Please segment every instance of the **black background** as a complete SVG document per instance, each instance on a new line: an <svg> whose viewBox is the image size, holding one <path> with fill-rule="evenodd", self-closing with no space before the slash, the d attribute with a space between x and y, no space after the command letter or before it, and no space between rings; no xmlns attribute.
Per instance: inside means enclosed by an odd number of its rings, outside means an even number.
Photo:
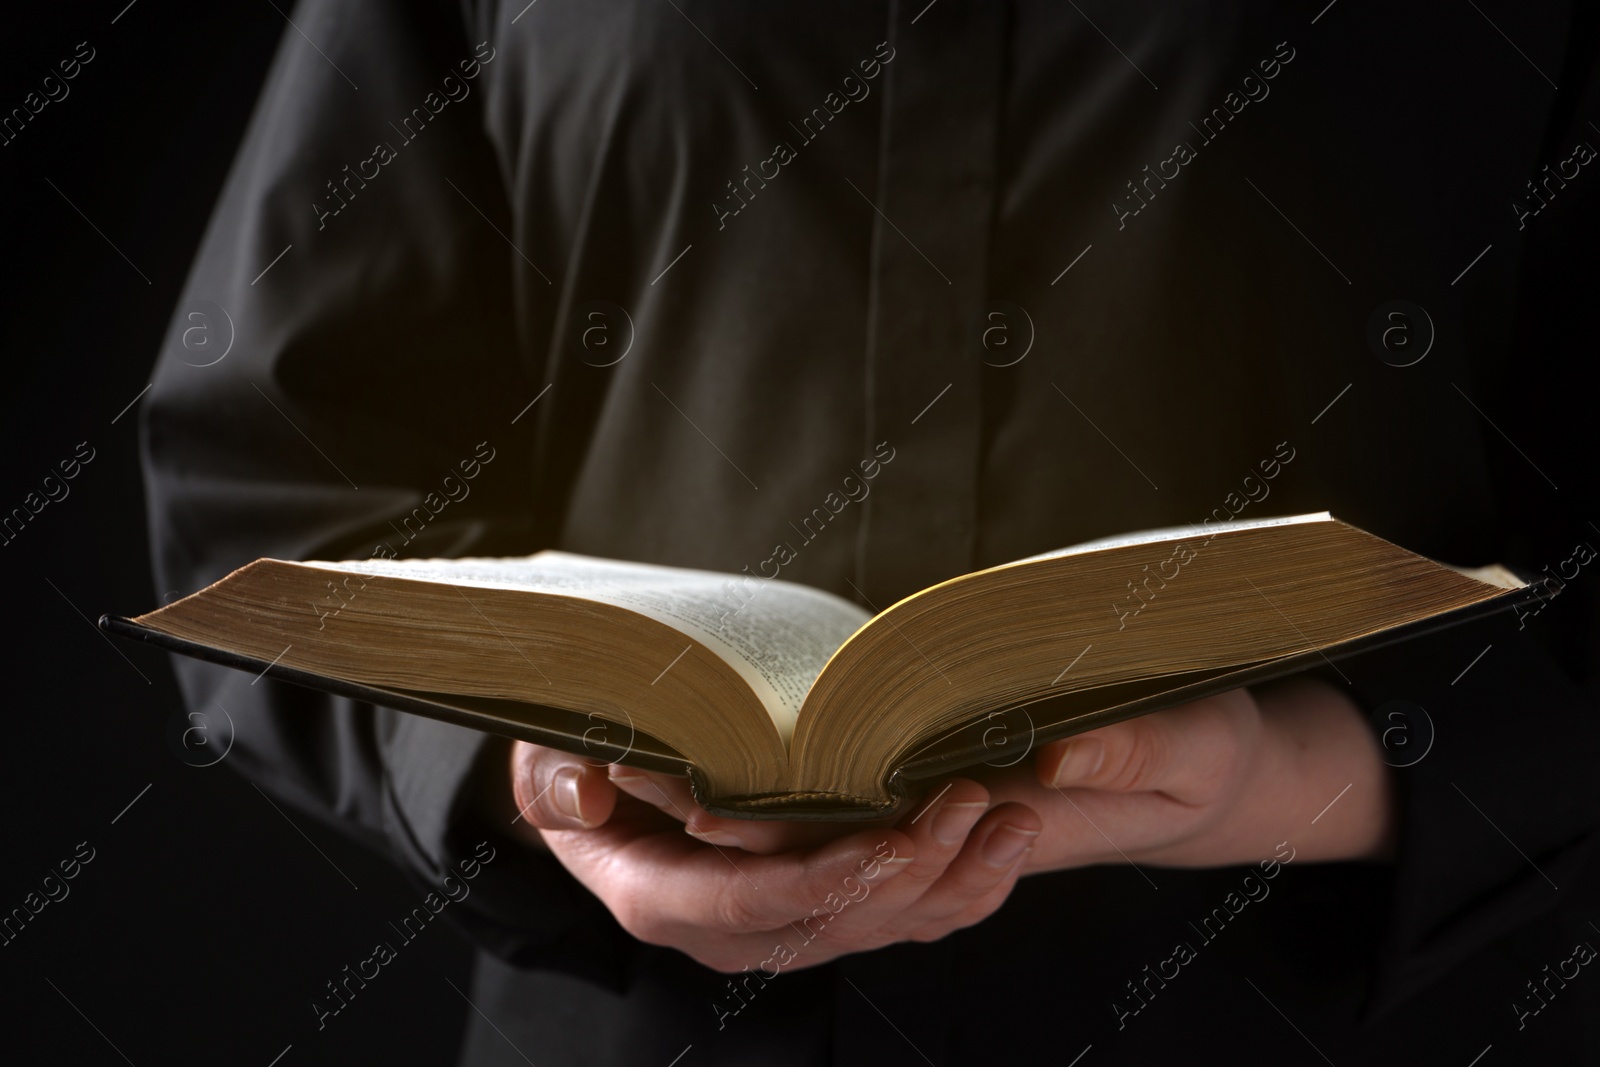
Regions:
<svg viewBox="0 0 1600 1067"><path fill-rule="evenodd" d="M165 657L134 647L113 648L90 624L100 613L136 614L161 601L151 586L137 450L137 407L196 248L278 41L294 31L273 5L117 0L81 5L8 5L0 38L0 106L7 114L84 41L96 55L0 154L0 239L6 280L0 326L6 416L0 424L0 508L9 513L86 440L95 459L0 552L0 577L9 593L5 633L4 854L0 912L8 914L84 841L96 851L59 902L49 903L0 953L4 1001L0 1062L271 1064L286 1066L359 1062L452 1062L467 1004L445 981L467 990L468 949L451 928L435 923L409 945L387 932L421 897L385 863L299 812L277 809L223 761L207 768L202 735L221 753L225 723L191 735L186 763L167 735L185 716ZM387 937L400 956L319 1033L310 1003L347 963L353 967Z"/></svg>

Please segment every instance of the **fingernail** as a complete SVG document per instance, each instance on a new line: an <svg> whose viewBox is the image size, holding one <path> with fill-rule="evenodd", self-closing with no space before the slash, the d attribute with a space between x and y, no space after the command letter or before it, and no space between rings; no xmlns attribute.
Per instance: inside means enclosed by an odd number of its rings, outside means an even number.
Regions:
<svg viewBox="0 0 1600 1067"><path fill-rule="evenodd" d="M993 832L983 846L982 853L984 861L993 868L1000 869L1008 867L1029 847L1039 835L1039 831L1024 830L1006 823Z"/></svg>
<svg viewBox="0 0 1600 1067"><path fill-rule="evenodd" d="M617 788L637 797L642 786L651 781L647 776L640 774L609 774L609 781Z"/></svg>
<svg viewBox="0 0 1600 1067"><path fill-rule="evenodd" d="M690 830L686 828L687 833L698 840L715 846L737 848L744 848L744 842L736 834L723 830Z"/></svg>
<svg viewBox="0 0 1600 1067"><path fill-rule="evenodd" d="M988 807L985 802L946 802L932 821L931 832L936 842L943 846L951 846L960 843Z"/></svg>
<svg viewBox="0 0 1600 1067"><path fill-rule="evenodd" d="M1053 782L1058 786L1086 780L1099 770L1106 756L1105 744L1097 738L1081 738L1068 743L1063 757L1057 768Z"/></svg>
<svg viewBox="0 0 1600 1067"><path fill-rule="evenodd" d="M873 873L869 874L863 869L862 874L863 880L873 885L877 885L895 876L911 864L913 857L905 856L895 856L894 858L877 862Z"/></svg>
<svg viewBox="0 0 1600 1067"><path fill-rule="evenodd" d="M576 767L563 767L556 772L551 788L552 802L559 813L582 824L587 825L581 810L580 791L579 787L580 773Z"/></svg>

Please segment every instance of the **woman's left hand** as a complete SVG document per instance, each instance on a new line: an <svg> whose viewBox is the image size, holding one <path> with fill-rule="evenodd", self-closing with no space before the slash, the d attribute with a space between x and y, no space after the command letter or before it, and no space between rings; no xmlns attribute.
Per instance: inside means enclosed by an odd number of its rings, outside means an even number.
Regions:
<svg viewBox="0 0 1600 1067"><path fill-rule="evenodd" d="M1305 675L1252 690L1239 689L1044 745L1031 761L1002 776L979 775L995 803L1018 800L1042 817L1045 828L1028 859L1029 872L1124 862L1159 866L1202 867L1252 863L1272 854L1278 842L1291 842L1298 858L1325 861L1386 859L1393 851L1397 820L1393 785L1378 744L1360 709L1336 687Z"/></svg>

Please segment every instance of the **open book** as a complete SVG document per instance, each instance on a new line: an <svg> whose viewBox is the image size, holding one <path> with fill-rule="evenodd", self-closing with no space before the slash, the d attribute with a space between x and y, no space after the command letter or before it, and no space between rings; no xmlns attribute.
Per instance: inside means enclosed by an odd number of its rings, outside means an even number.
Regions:
<svg viewBox="0 0 1600 1067"><path fill-rule="evenodd" d="M255 561L201 591L136 619L102 618L104 629L179 652L499 734L649 768L689 773L700 803L719 814L833 818L869 817L891 812L912 782L980 763L1015 764L1036 744L1236 686L1320 665L1334 657L1536 598L1540 592L1499 566L1464 571L1427 560L1322 513L1203 529L1171 529L1096 541L954 578L912 595L875 615L836 595L783 581L542 552L529 557L323 562Z"/></svg>

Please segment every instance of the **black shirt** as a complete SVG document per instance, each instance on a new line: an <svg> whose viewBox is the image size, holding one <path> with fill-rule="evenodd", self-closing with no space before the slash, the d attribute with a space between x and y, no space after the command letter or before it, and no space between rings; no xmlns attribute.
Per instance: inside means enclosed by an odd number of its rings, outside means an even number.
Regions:
<svg viewBox="0 0 1600 1067"><path fill-rule="evenodd" d="M1572 4L1498 13L1231 3L606 4L308 0L297 7L176 316L143 423L160 588L189 591L252 559L527 553L546 548L735 572L778 557L783 576L877 605L974 568L1129 529L1324 510L1437 559L1561 570L1577 542L1598 543L1593 427L1579 369L1599 201L1595 15ZM562 869L475 820L472 782L503 763L500 743L460 729L183 663L179 675L195 707L227 692L243 768L277 795L349 828L428 881L489 836L501 852L456 918L483 949L473 1013L466 1062L663 1064L692 1044L686 1062L1002 1062L1027 1054L1087 1064L1183 1056L1469 1060L1485 1046L1577 1054L1581 989L1521 1026L1511 1002L1587 933L1575 901L1596 824L1593 573L1581 570L1542 618L1488 623L1354 661L1344 671L1381 724L1395 698L1423 706L1435 732L1425 758L1400 768L1403 836L1397 865L1292 866L1213 939L1188 932L1237 886L1241 872L1092 869L1028 877L996 917L933 945L903 945L780 978L728 1019L726 978L628 938ZM867 497L802 526L860 461L893 452ZM1136 986L1187 938L1196 957L1131 1015ZM493 452L467 497L437 505L445 476L486 447ZM237 334L221 361L185 331L226 321Z"/></svg>

